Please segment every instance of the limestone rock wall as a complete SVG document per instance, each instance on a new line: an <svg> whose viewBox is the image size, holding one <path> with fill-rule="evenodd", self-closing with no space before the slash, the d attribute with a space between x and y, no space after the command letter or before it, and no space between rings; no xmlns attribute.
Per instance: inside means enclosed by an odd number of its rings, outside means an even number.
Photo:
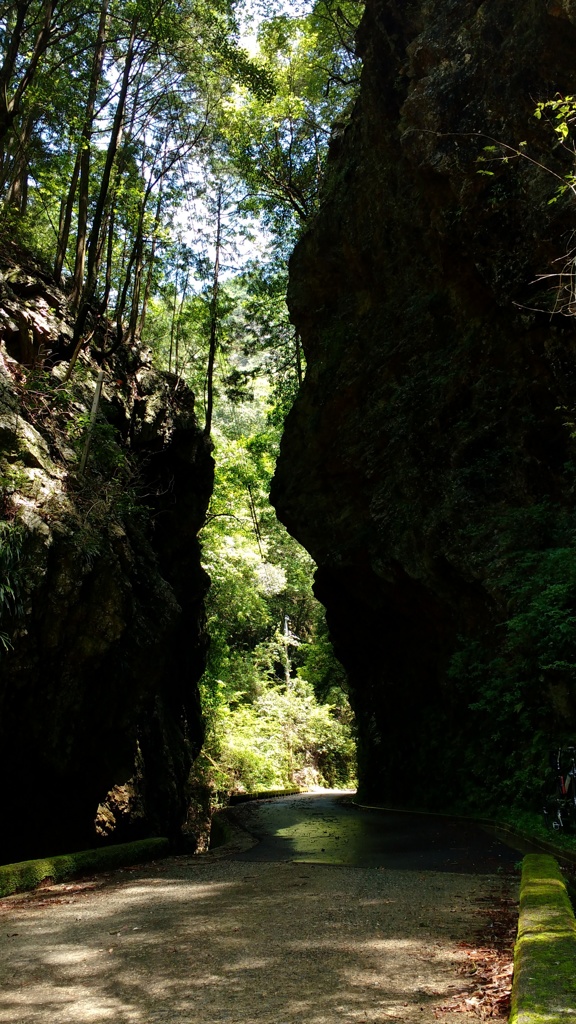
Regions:
<svg viewBox="0 0 576 1024"><path fill-rule="evenodd" d="M194 396L174 377L156 372L143 352L119 353L106 369L100 412L84 477L77 473L99 367L82 355L69 383L65 381L66 362L58 360L71 335L65 297L39 276L14 264L3 268L0 295L0 579L0 777L4 780L0 832L1 862L92 845L108 837L123 840L156 833L176 838L186 817L190 764L204 737L197 682L203 670L206 645L203 602L208 580L200 565L198 538L212 487L213 461L194 414Z"/></svg>
<svg viewBox="0 0 576 1024"><path fill-rule="evenodd" d="M302 337L308 365L304 386L287 421L272 497L281 519L318 561L317 594L325 605L335 649L347 669L359 727L361 787L366 794L427 807L461 799L476 804L536 795L548 744L568 738L576 725L574 695L576 583L574 537L576 334L569 280L576 214L572 193L554 201L561 178L573 169L573 156L556 144L553 127L533 115L537 102L576 92L576 6L539 0L368 0L358 42L364 62L360 95L345 131L333 140L322 210L292 257L289 300L293 320Z"/></svg>

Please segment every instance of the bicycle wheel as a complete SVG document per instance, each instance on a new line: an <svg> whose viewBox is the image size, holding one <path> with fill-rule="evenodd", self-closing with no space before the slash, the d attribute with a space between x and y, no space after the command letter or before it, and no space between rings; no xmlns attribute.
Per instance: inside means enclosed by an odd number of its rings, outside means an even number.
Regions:
<svg viewBox="0 0 576 1024"><path fill-rule="evenodd" d="M566 816L564 805L564 800L556 795L546 795L543 801L543 812L544 822L548 830L555 832L563 830L565 826Z"/></svg>

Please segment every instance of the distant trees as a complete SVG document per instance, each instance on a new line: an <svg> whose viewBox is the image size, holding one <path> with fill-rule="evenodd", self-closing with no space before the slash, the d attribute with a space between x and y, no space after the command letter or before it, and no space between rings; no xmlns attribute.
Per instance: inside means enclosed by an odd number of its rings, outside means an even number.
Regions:
<svg viewBox="0 0 576 1024"><path fill-rule="evenodd" d="M237 28L229 0L208 4L185 0L55 0L43 2L26 1L0 10L0 41L4 58L0 71L0 195L5 223L12 219L54 268L56 278L71 281L71 304L76 313L75 345L83 344L87 321L95 306L115 317L117 334L111 346L135 339L144 320L160 238L194 190L194 166L210 160L222 132L223 100L238 83L262 96L271 94L271 77L245 54L237 44Z"/></svg>
<svg viewBox="0 0 576 1024"><path fill-rule="evenodd" d="M241 46L232 0L25 0L12 4L0 1L0 218L52 265L56 280L67 284L76 318L74 348L78 350L90 332L88 322L95 312L107 315L115 325L108 349L137 340L145 325L148 303L162 279L172 276L170 234L188 220L190 207L205 192L207 180L236 182L239 216L263 217L287 248L297 226L315 211L332 120L341 116L359 74L351 40L362 7L358 0L317 0L298 16L282 13L265 18L259 26L259 53L252 59ZM205 171L217 161L218 173L206 176Z"/></svg>
<svg viewBox="0 0 576 1024"><path fill-rule="evenodd" d="M282 13L263 21L258 34L261 60L277 86L272 99L252 93L228 111L227 140L234 165L247 186L254 207L263 211L274 232L285 232L290 218L300 225L311 217L317 206L324 173L325 158L333 124L344 116L359 83L359 62L354 51L354 34L363 9L363 0L318 0L299 16Z"/></svg>

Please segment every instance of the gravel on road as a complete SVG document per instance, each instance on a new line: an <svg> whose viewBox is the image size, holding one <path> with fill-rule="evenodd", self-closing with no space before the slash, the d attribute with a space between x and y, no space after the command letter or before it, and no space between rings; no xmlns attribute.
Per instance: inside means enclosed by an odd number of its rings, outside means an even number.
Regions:
<svg viewBox="0 0 576 1024"><path fill-rule="evenodd" d="M80 882L56 885L0 901L0 1023L5 1024L337 1024L381 1024L385 1022L465 1024L479 1019L475 1000L465 1003L473 984L461 972L467 960L466 946L478 928L481 911L500 893L515 894L518 882L506 876L293 863L247 863L209 854L200 857L174 858Z"/></svg>

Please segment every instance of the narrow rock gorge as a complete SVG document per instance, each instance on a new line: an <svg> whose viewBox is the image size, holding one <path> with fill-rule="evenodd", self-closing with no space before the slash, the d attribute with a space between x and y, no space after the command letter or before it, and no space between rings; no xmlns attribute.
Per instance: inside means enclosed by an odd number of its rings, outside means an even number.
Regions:
<svg viewBox="0 0 576 1024"><path fill-rule="evenodd" d="M576 478L576 338L572 289L576 200L569 189L558 195L564 176L573 172L573 153L562 147L546 112L535 117L536 104L576 92L576 3L540 0L368 0L357 43L363 60L360 94L347 124L334 130L321 210L291 260L289 305L307 357L307 377L286 426L272 497L280 518L318 561L316 593L325 605L335 650L347 669L359 730L360 789L364 796L425 807L466 805L476 807L536 798L549 744L573 738L576 652L576 567L574 497Z"/></svg>
<svg viewBox="0 0 576 1024"><path fill-rule="evenodd" d="M103 350L109 342L96 325L91 358L81 354L69 381L66 377L73 329L66 298L36 266L24 263L21 252L3 247L0 299L0 461L2 513L0 603L0 770L4 783L1 838L2 861L72 850L105 841L159 834L177 839L187 815L189 766L204 737L197 682L203 671L206 647L203 602L208 580L201 567L198 536L212 488L213 466L210 443L199 429L194 412L194 396L175 375L154 371L145 350L121 350L107 360L100 406L85 473L79 471Z"/></svg>

